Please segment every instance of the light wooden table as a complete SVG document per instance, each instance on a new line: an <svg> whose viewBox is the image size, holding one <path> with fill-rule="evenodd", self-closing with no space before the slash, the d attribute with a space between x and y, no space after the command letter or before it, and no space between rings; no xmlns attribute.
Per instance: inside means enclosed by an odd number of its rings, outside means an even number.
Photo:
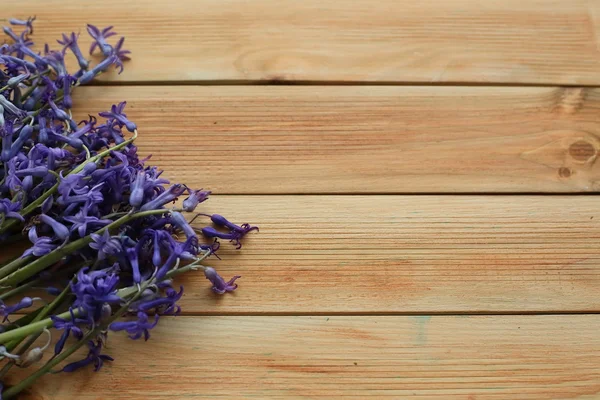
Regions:
<svg viewBox="0 0 600 400"><path fill-rule="evenodd" d="M258 0L96 1L40 0L2 4L2 17L37 15L35 40L53 42L62 31L84 30L86 21L100 26L115 25L134 57L123 74L102 76L104 84L79 89L75 101L79 113L96 112L126 98L129 115L140 127L139 150L165 169L165 176L216 192L205 212L221 212L236 221L257 223L262 231L247 238L242 252L224 251L222 261L210 261L225 277L241 273L240 288L234 295L214 297L202 275L185 278L184 316L163 319L147 344L113 335L108 352L117 359L97 374L87 371L66 377L47 376L28 397L32 399L90 399L311 398L522 399L600 399L600 202L594 194L600 189L600 170L596 161L600 145L600 57L600 0L301 0Z"/></svg>

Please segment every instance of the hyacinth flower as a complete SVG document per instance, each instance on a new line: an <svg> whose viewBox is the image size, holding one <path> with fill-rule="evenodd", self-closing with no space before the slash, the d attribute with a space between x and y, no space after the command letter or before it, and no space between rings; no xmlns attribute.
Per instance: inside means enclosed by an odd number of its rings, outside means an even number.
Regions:
<svg viewBox="0 0 600 400"><path fill-rule="evenodd" d="M39 53L31 39L34 18L11 21L13 28L3 29L9 39L0 49L0 245L21 240L26 232L29 247L18 257L0 266L0 317L6 318L15 313L26 313L27 321L18 324L0 323L0 356L13 360L0 373L0 394L6 398L13 398L43 374L51 372L72 372L91 365L97 370L113 357L101 353L107 336L124 332L132 339L150 339L150 332L163 317L180 314L184 286L174 287L174 280L181 274L202 271L216 295L236 291L238 275L227 281L213 268L202 264L211 257L218 258L219 239L228 240L239 249L246 234L259 228L248 224L236 225L218 214L210 215L214 226L197 230L191 224L193 213L204 216L198 210L211 193L165 179L159 167L149 164L150 156L139 154L134 142L138 134L136 125L125 113L126 103L117 101L110 109L96 113L80 123L73 120L70 110L73 92L113 66L121 72L130 53L124 46L124 38L116 38L112 28L87 27L94 41L90 50L102 58L94 65L83 56L75 33L63 35L60 49L54 50L47 46ZM46 346L15 352L19 345L29 346L27 339L47 331L56 340L50 361L41 363ZM16 364L36 370L12 387L1 386L4 377ZM53 298L47 304L27 294L28 289L42 286ZM87 357L73 362L70 355L83 346L89 347ZM64 57L76 57L78 69L70 72Z"/></svg>

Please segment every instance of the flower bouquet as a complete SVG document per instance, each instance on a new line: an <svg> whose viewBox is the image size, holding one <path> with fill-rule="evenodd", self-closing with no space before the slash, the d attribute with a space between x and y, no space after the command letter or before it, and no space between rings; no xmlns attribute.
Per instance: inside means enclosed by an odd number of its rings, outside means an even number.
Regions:
<svg viewBox="0 0 600 400"><path fill-rule="evenodd" d="M212 224L196 231L182 212L195 213L197 206L208 198L210 192L192 189L183 184L171 184L157 167L148 165L148 158L140 158L134 141L138 134L136 124L127 118L124 102L77 123L71 113L73 91L111 68L117 68L121 72L130 52L123 48L124 38L109 43L116 34L111 27L101 29L89 24L86 30L93 39L89 54L99 53L101 61L92 66L79 47L77 33L64 34L58 42L60 49L52 51L47 44L41 54L32 49L33 17L26 20L10 19L11 27L3 27L8 39L0 48L0 244L3 253L12 242L29 240L28 249L0 266L0 398L11 399L46 373L69 373L88 366L98 371L104 362L114 360L102 350L109 332L126 332L130 338L147 340L162 315L177 315L180 311L177 301L182 297L183 287L174 285L173 278L188 271L202 270L217 294L236 290L236 276L227 282L212 268L203 266L201 261L217 253L220 239L227 240L240 249L243 236L257 228L248 224L236 225L220 215L194 214L194 218L209 218ZM1 384L9 378L12 368L27 368L32 371L26 378L10 386ZM65 65L66 56L77 59L78 71L70 74ZM70 358L80 347L88 347L87 356L74 360ZM47 294L36 297L31 294L41 289ZM171 205L180 197L185 197L180 206ZM199 241L199 232L208 241Z"/></svg>

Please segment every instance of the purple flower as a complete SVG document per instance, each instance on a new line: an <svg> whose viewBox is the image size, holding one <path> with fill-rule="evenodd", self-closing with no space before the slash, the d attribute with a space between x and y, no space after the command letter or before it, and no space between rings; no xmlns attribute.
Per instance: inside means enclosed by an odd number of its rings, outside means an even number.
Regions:
<svg viewBox="0 0 600 400"><path fill-rule="evenodd" d="M100 354L102 347L102 343L100 340L96 343L90 341L88 342L89 352L86 358L82 360L68 364L62 370L62 372L72 372L88 365L93 364L95 368L94 367L94 371L99 371L103 365L104 361L115 361L111 356L105 355Z"/></svg>
<svg viewBox="0 0 600 400"><path fill-rule="evenodd" d="M59 354L63 349L66 342L72 331L75 338L79 340L83 337L83 333L78 325L90 323L85 319L78 318L75 316L72 308L68 308L71 315L71 318L67 320L61 318L57 316L51 316L53 323L54 328L58 330L63 330L61 337L55 345L55 354Z"/></svg>
<svg viewBox="0 0 600 400"><path fill-rule="evenodd" d="M140 283L142 279L140 271L139 266L138 250L136 246L132 247L128 247L126 250L126 255L130 265L132 269L132 278L134 283Z"/></svg>
<svg viewBox="0 0 600 400"><path fill-rule="evenodd" d="M26 257L32 255L38 257L40 257L50 253L58 246L52 243L52 239L44 236L38 237L35 226L29 229L28 236L29 240L33 243L33 246L28 249L23 253L22 257Z"/></svg>
<svg viewBox="0 0 600 400"><path fill-rule="evenodd" d="M0 221L6 218L10 218L17 219L23 222L24 218L18 213L21 209L21 204L18 202L12 202L8 199L0 199Z"/></svg>
<svg viewBox="0 0 600 400"><path fill-rule="evenodd" d="M218 274L214 268L210 267L206 267L204 271L206 278L213 284L212 289L215 293L219 294L223 294L226 292L233 292L239 286L234 282L242 276L234 276L231 280L227 282Z"/></svg>
<svg viewBox="0 0 600 400"><path fill-rule="evenodd" d="M130 60L130 58L127 54L131 54L131 51L123 49L122 48L125 38L126 37L121 37L115 46L114 50L116 54L119 58L120 60L125 61Z"/></svg>
<svg viewBox="0 0 600 400"><path fill-rule="evenodd" d="M183 296L183 286L180 286L180 291L178 292L169 286L165 291L166 297L159 297L144 301L139 302L137 309L140 311L146 312L152 310L162 315L179 315L181 308L176 303Z"/></svg>
<svg viewBox="0 0 600 400"><path fill-rule="evenodd" d="M87 236L88 226L95 230L107 225L113 221L104 219L100 219L95 216L88 215L89 207L86 205L79 210L74 216L67 216L63 218L72 224L70 228L70 232L77 231L79 236L83 238L86 234Z"/></svg>
<svg viewBox="0 0 600 400"><path fill-rule="evenodd" d="M117 294L117 285L119 281L119 276L115 273L104 270L87 272L89 269L86 266L77 273L77 282L71 284L72 293L77 297L73 305L74 308L80 308L86 313L87 317L90 321L98 321L102 315L103 306L107 303L120 303L121 299Z"/></svg>
<svg viewBox="0 0 600 400"><path fill-rule="evenodd" d="M39 214L39 220L45 224L49 225L59 239L63 240L67 240L70 235L69 229L65 226L49 216L45 214Z"/></svg>
<svg viewBox="0 0 600 400"><path fill-rule="evenodd" d="M106 38L116 35L116 32L112 31L113 26L107 27L101 30L94 25L88 24L87 26L87 30L89 34L94 40L90 48L89 52L91 55L98 46L104 56L107 57L113 52L113 47L106 42Z"/></svg>
<svg viewBox="0 0 600 400"><path fill-rule="evenodd" d="M108 230L105 230L102 235L100 235L93 233L90 235L93 241L93 242L89 244L90 247L98 251L98 259L101 260L105 259L107 255L115 255L123 251L121 244L118 239L110 236Z"/></svg>
<svg viewBox="0 0 600 400"><path fill-rule="evenodd" d="M258 231L258 226L250 226L250 224L244 224L239 226L226 220L225 218L218 214L213 214L211 219L215 225L228 228L230 232L226 233L217 231L215 228L208 226L202 229L202 234L208 238L218 238L228 240L234 244L237 249L242 249L242 244L240 241L247 233L255 230Z"/></svg>
<svg viewBox="0 0 600 400"><path fill-rule="evenodd" d="M185 186L179 184L175 184L170 187L166 191L162 193L154 199L144 204L140 209L142 211L157 209L168 203L178 198L185 190Z"/></svg>
<svg viewBox="0 0 600 400"><path fill-rule="evenodd" d="M189 224L185 218L181 213L177 212L172 212L170 216L171 220L171 223L184 232L184 233L188 239L197 236L194 230Z"/></svg>
<svg viewBox="0 0 600 400"><path fill-rule="evenodd" d="M208 199L208 198L211 193L210 191L203 191L202 189L198 190L192 190L187 188L189 196L183 202L183 209L187 212L193 212L199 203L201 203Z"/></svg>
<svg viewBox="0 0 600 400"><path fill-rule="evenodd" d="M89 66L89 62L83 55L81 51L77 42L79 36L72 32L69 36L62 34L63 39L56 41L60 44L64 45L63 54L67 47L69 48L76 58L81 69L87 70Z"/></svg>
<svg viewBox="0 0 600 400"><path fill-rule="evenodd" d="M138 172L133 183L131 187L131 193L129 198L129 202L132 207L138 207L142 204L144 197L144 193L146 177L146 172L142 170Z"/></svg>
<svg viewBox="0 0 600 400"><path fill-rule="evenodd" d="M115 54L109 56L89 70L80 76L78 82L83 85L88 83L92 81L96 75L107 70L113 64L121 69L119 73L121 73L123 69L123 65L121 61Z"/></svg>
<svg viewBox="0 0 600 400"><path fill-rule="evenodd" d="M27 28L29 34L33 34L33 23L37 17L33 16L35 17L30 17L25 20L21 20L13 18L9 18L9 22L11 25L24 26Z"/></svg>
<svg viewBox="0 0 600 400"><path fill-rule="evenodd" d="M150 335L149 330L155 327L158 323L159 315L155 314L153 323L148 321L148 315L144 312L141 311L137 313L138 321L115 322L110 325L109 329L113 331L120 331L124 330L128 333L130 338L134 340L140 339L143 335L145 342L149 339Z"/></svg>
<svg viewBox="0 0 600 400"><path fill-rule="evenodd" d="M1 299L0 302L0 316L3 317L3 323L7 321L9 315L18 311L25 308L31 307L33 303L33 299L29 297L25 297L15 305L9 306L5 305Z"/></svg>
<svg viewBox="0 0 600 400"><path fill-rule="evenodd" d="M123 111L126 105L126 102L122 102L117 105L112 105L111 111L105 112L100 112L98 115L105 118L109 118L114 120L121 126L125 126L130 132L134 132L137 128L136 124L128 120L126 115Z"/></svg>

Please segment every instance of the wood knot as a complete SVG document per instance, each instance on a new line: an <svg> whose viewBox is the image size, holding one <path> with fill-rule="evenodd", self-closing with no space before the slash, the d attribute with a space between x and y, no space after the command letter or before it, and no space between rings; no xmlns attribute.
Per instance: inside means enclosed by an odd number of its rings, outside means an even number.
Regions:
<svg viewBox="0 0 600 400"><path fill-rule="evenodd" d="M568 151L570 156L575 160L582 163L593 161L597 155L597 151L593 144L585 140L579 140L574 143L570 145Z"/></svg>
<svg viewBox="0 0 600 400"><path fill-rule="evenodd" d="M570 168L564 167L562 167L558 169L558 173L560 177L564 178L568 178L570 177L572 172L571 172Z"/></svg>
<svg viewBox="0 0 600 400"><path fill-rule="evenodd" d="M586 88L565 88L560 90L560 94L557 99L557 101L555 108L558 113L563 114L573 114L580 110L583 106L586 98L587 92Z"/></svg>

